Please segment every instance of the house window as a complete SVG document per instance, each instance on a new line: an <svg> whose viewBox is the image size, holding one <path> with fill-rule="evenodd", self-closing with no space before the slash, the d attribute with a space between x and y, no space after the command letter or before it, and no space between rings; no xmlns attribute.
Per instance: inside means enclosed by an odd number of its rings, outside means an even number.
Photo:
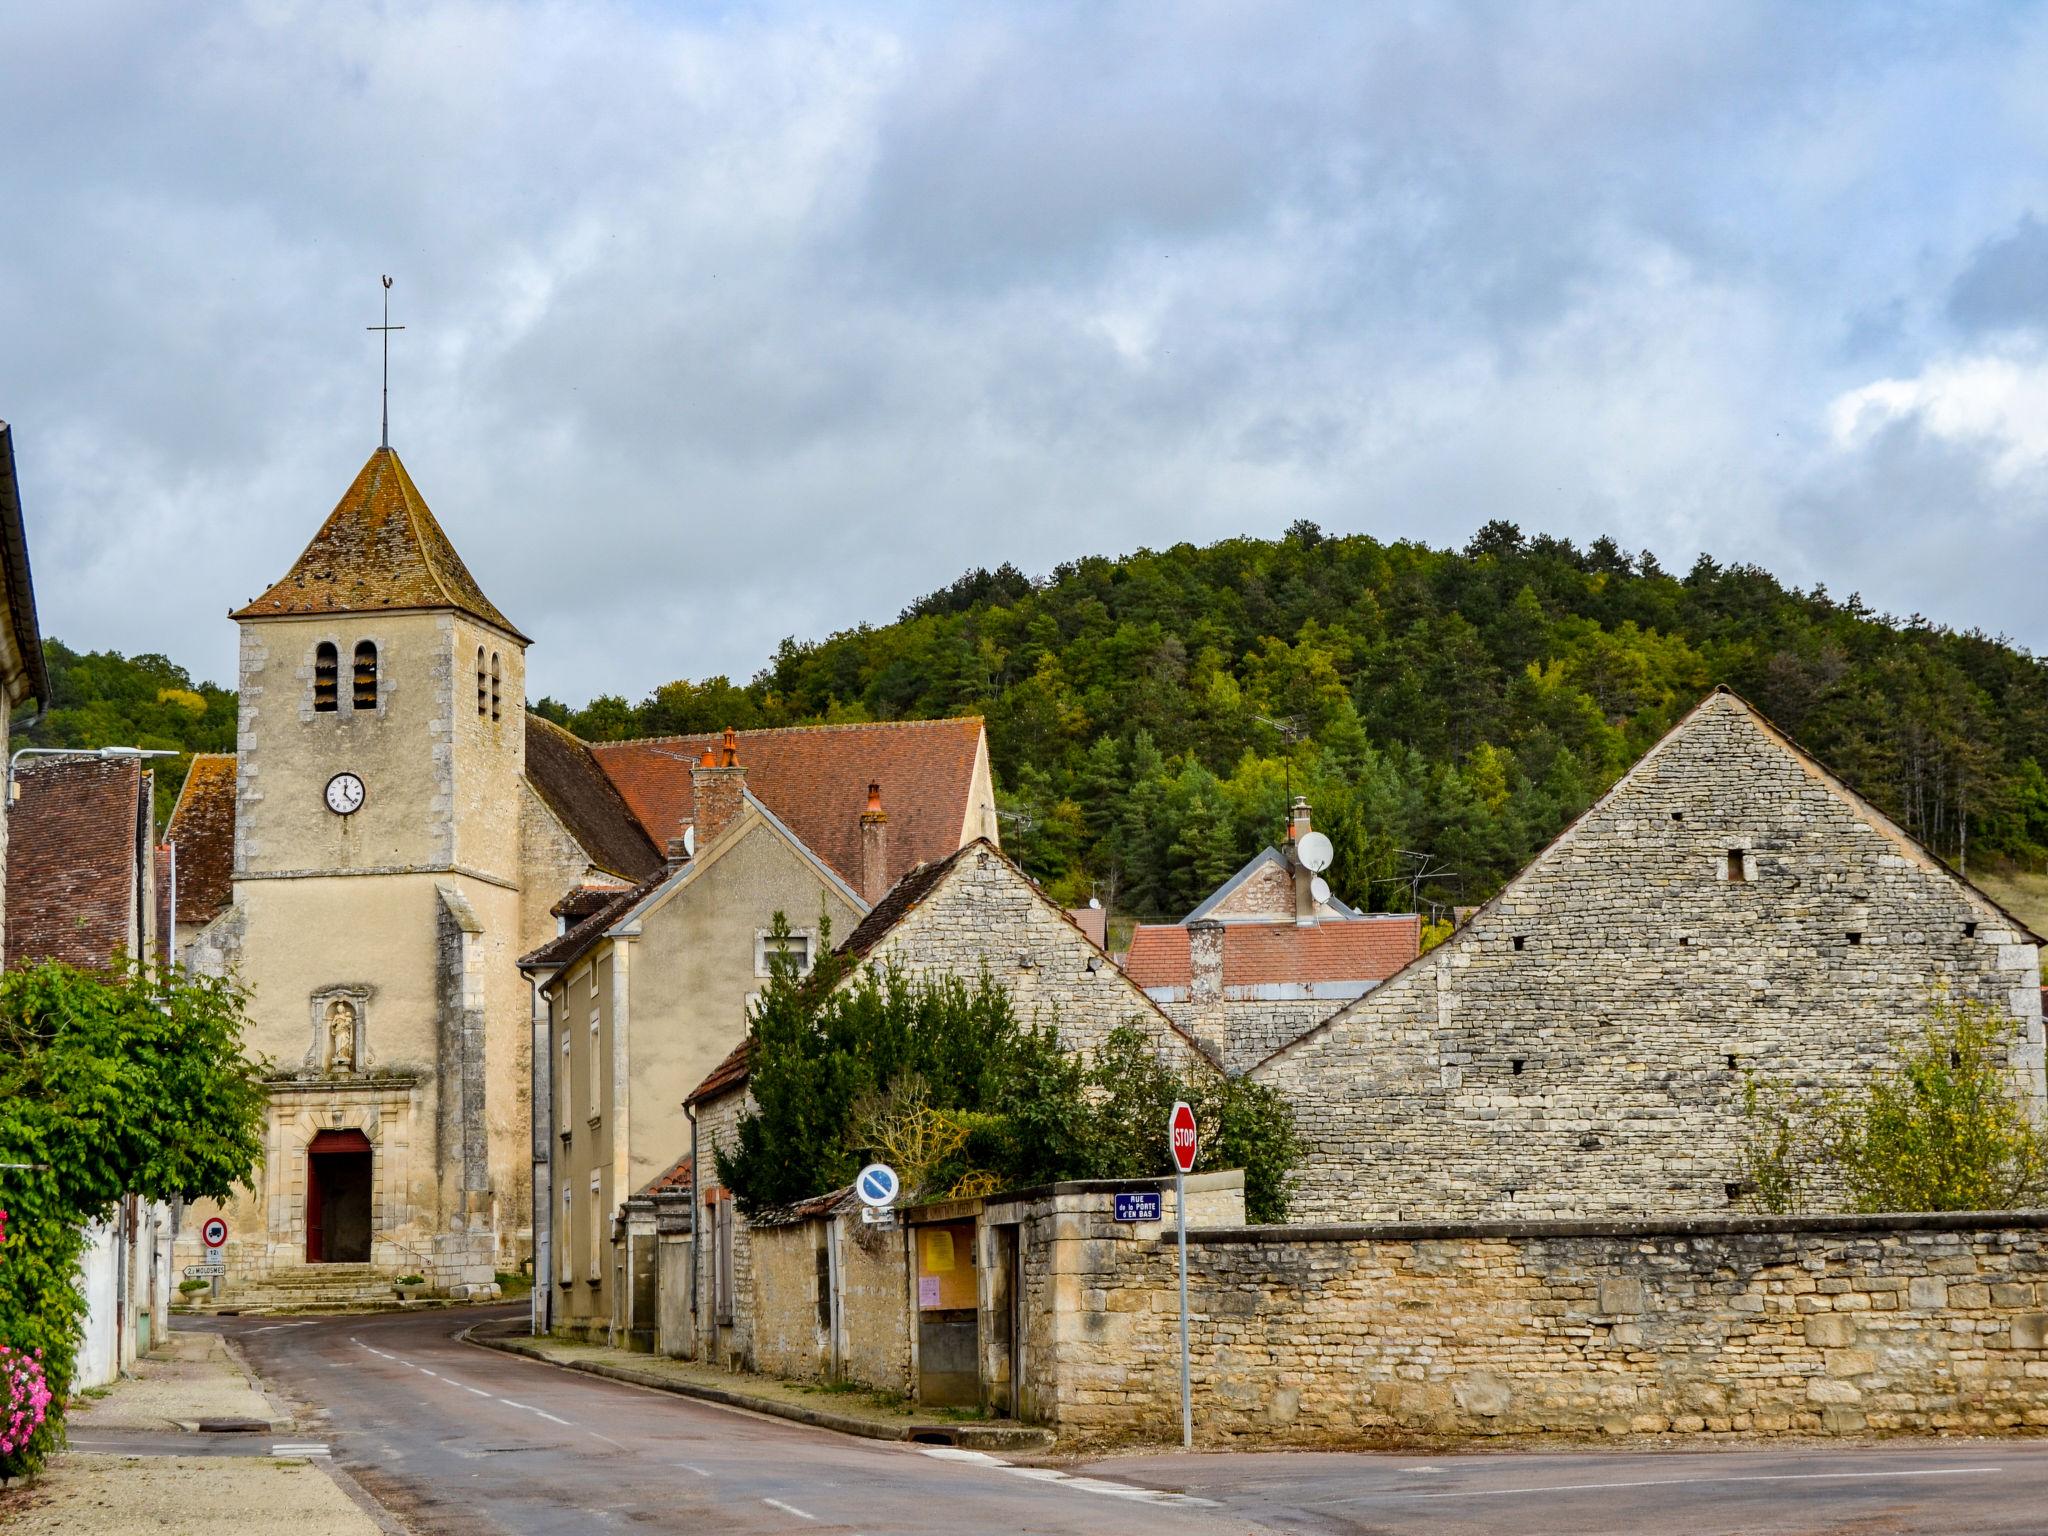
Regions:
<svg viewBox="0 0 2048 1536"><path fill-rule="evenodd" d="M571 1249L573 1233L573 1204L571 1187L565 1183L561 1193L562 1205L561 1220L556 1239L558 1280L565 1285L572 1279L573 1274Z"/></svg>
<svg viewBox="0 0 2048 1536"><path fill-rule="evenodd" d="M356 710L374 709L377 703L378 687L378 667L377 648L373 642L363 641L355 646L353 672L353 705Z"/></svg>
<svg viewBox="0 0 2048 1536"><path fill-rule="evenodd" d="M756 937L755 973L757 977L766 978L774 974L774 966L779 958L786 960L797 976L807 975L812 965L812 935L806 930L777 936L766 930L759 930Z"/></svg>
<svg viewBox="0 0 2048 1536"><path fill-rule="evenodd" d="M487 679L484 648L480 645L477 649L475 668L476 696L476 709L480 717L486 713L488 698Z"/></svg>
<svg viewBox="0 0 2048 1536"><path fill-rule="evenodd" d="M1745 850L1740 849L1732 849L1727 852L1726 879L1733 883L1745 882L1747 878Z"/></svg>
<svg viewBox="0 0 2048 1536"><path fill-rule="evenodd" d="M712 1255L714 1311L716 1322L730 1324L734 1319L733 1246L733 1205L730 1198L718 1198L711 1202Z"/></svg>
<svg viewBox="0 0 2048 1536"><path fill-rule="evenodd" d="M600 1042L601 1008L593 974L589 1018L589 1035L586 1074L588 1083L587 1112L590 1119L594 1121L600 1116L602 1105L601 1093Z"/></svg>
<svg viewBox="0 0 2048 1536"><path fill-rule="evenodd" d="M501 718L501 676L500 659L498 653L492 653L490 661L489 680L489 712L491 720L496 721Z"/></svg>
<svg viewBox="0 0 2048 1536"><path fill-rule="evenodd" d="M338 649L332 642L321 642L316 648L314 667L314 709L318 712L335 712L338 706Z"/></svg>
<svg viewBox="0 0 2048 1536"><path fill-rule="evenodd" d="M600 1281L602 1274L603 1231L604 1219L603 1202L601 1197L600 1176L594 1173L590 1180L589 1243L588 1278L593 1282Z"/></svg>

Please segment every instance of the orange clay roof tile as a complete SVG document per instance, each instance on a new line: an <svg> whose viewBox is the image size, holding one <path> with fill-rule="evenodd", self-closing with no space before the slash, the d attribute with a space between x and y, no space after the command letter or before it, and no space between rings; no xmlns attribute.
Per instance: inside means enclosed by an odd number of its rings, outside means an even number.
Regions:
<svg viewBox="0 0 2048 1536"><path fill-rule="evenodd" d="M1419 921L1414 915L1325 920L1307 929L1288 923L1239 923L1224 925L1224 987L1272 984L1386 980L1419 953ZM1180 925L1140 925L1134 932L1125 964L1126 975L1141 988L1185 987L1192 981L1188 929Z"/></svg>

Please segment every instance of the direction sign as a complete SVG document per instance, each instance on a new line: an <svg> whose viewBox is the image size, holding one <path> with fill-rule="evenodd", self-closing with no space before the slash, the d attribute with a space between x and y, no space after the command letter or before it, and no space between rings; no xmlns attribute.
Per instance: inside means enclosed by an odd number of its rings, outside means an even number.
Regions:
<svg viewBox="0 0 2048 1536"><path fill-rule="evenodd" d="M888 1164L874 1163L863 1168L857 1177L855 1186L858 1197L865 1206L880 1208L892 1205L900 1191L900 1181L895 1171Z"/></svg>
<svg viewBox="0 0 2048 1536"><path fill-rule="evenodd" d="M216 1216L207 1219L202 1226L202 1240L206 1247L216 1249L224 1245L228 1235L227 1225L222 1218Z"/></svg>
<svg viewBox="0 0 2048 1536"><path fill-rule="evenodd" d="M1162 1203L1160 1192L1152 1191L1125 1193L1119 1192L1114 1195L1114 1219L1121 1223L1154 1222L1161 1220Z"/></svg>
<svg viewBox="0 0 2048 1536"><path fill-rule="evenodd" d="M225 1265L217 1261L213 1262L184 1266L183 1276L188 1279L207 1279L224 1274Z"/></svg>
<svg viewBox="0 0 2048 1536"><path fill-rule="evenodd" d="M1198 1135L1196 1119L1192 1109L1186 1102L1176 1102L1169 1117L1170 1146L1177 1169L1183 1174L1192 1172L1198 1156Z"/></svg>

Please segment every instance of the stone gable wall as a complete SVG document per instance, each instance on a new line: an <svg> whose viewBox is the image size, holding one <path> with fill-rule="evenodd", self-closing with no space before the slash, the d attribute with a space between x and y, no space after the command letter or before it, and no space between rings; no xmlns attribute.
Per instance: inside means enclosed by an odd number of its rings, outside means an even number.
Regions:
<svg viewBox="0 0 2048 1536"><path fill-rule="evenodd" d="M984 968L1010 992L1018 1018L1028 1026L1056 1025L1065 1044L1074 1051L1096 1048L1119 1026L1135 1025L1177 1069L1214 1065L1188 1038L1172 1027L1145 995L1052 904L998 854L970 850L946 874L935 890L883 937L867 958L875 966L897 965L911 973L944 972L972 983Z"/></svg>
<svg viewBox="0 0 2048 1536"><path fill-rule="evenodd" d="M1878 823L1729 694L1713 696L1587 816L1446 943L1250 1074L1291 1098L1310 1144L1294 1208L1298 1219L1432 1219L1728 1210L1741 1141L1743 1072L1820 1084L1854 1084L1887 1058L1889 1038L1918 1019L1938 986L2013 1014L2023 1033L2012 1060L2015 1088L2039 1104L2043 1091L2038 951L1983 898ZM1739 850L1741 880L1730 880L1730 850Z"/></svg>
<svg viewBox="0 0 2048 1536"><path fill-rule="evenodd" d="M1396 1434L1988 1432L2048 1426L2048 1213L1994 1215L1640 1224L1509 1224L1488 1228L1256 1228L1190 1234L1191 1348L1196 1434L1202 1444L1331 1444ZM1178 1436L1178 1318L1173 1237L1117 1228L1097 1210L1062 1216L1068 1272L1059 1276L1053 1316L1033 1327L1058 1364L1034 1383L1033 1416L1058 1425L1065 1443Z"/></svg>

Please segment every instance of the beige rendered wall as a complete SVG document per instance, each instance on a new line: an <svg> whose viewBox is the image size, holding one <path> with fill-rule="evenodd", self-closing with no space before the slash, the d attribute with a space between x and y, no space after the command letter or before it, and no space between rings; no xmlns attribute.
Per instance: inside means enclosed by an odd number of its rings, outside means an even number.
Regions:
<svg viewBox="0 0 2048 1536"><path fill-rule="evenodd" d="M549 989L555 1097L551 1112L554 1181L555 1273L546 1279L557 1289L557 1328L583 1335L609 1327L611 1274L609 1236L614 1212L634 1191L619 1185L614 1119L614 1082L610 1068L615 1000L612 945L605 943ZM598 1177L597 1209L602 1241L593 1249L591 1176ZM593 1003L600 1018L594 1051L589 1026ZM567 1099L560 1075L567 1060ZM567 1280L562 1273L562 1257L568 1258Z"/></svg>
<svg viewBox="0 0 2048 1536"><path fill-rule="evenodd" d="M680 1103L746 1037L748 998L768 984L756 961L757 938L781 911L792 929L817 935L822 908L838 941L858 922L859 910L774 828L750 809L739 823L700 857L669 894L657 897L640 921L641 935L631 942L630 1060L631 1105L629 1181L636 1190L689 1151L689 1128Z"/></svg>
<svg viewBox="0 0 2048 1536"><path fill-rule="evenodd" d="M584 852L528 782L519 787L521 857L520 861L521 913L518 947L522 955L558 936L560 920L549 910L567 893L597 871Z"/></svg>
<svg viewBox="0 0 2048 1536"><path fill-rule="evenodd" d="M880 1229L862 1222L858 1211L836 1216L841 1309L840 1372L844 1379L885 1391L908 1394L912 1391L910 1323L911 1318L906 1225Z"/></svg>

